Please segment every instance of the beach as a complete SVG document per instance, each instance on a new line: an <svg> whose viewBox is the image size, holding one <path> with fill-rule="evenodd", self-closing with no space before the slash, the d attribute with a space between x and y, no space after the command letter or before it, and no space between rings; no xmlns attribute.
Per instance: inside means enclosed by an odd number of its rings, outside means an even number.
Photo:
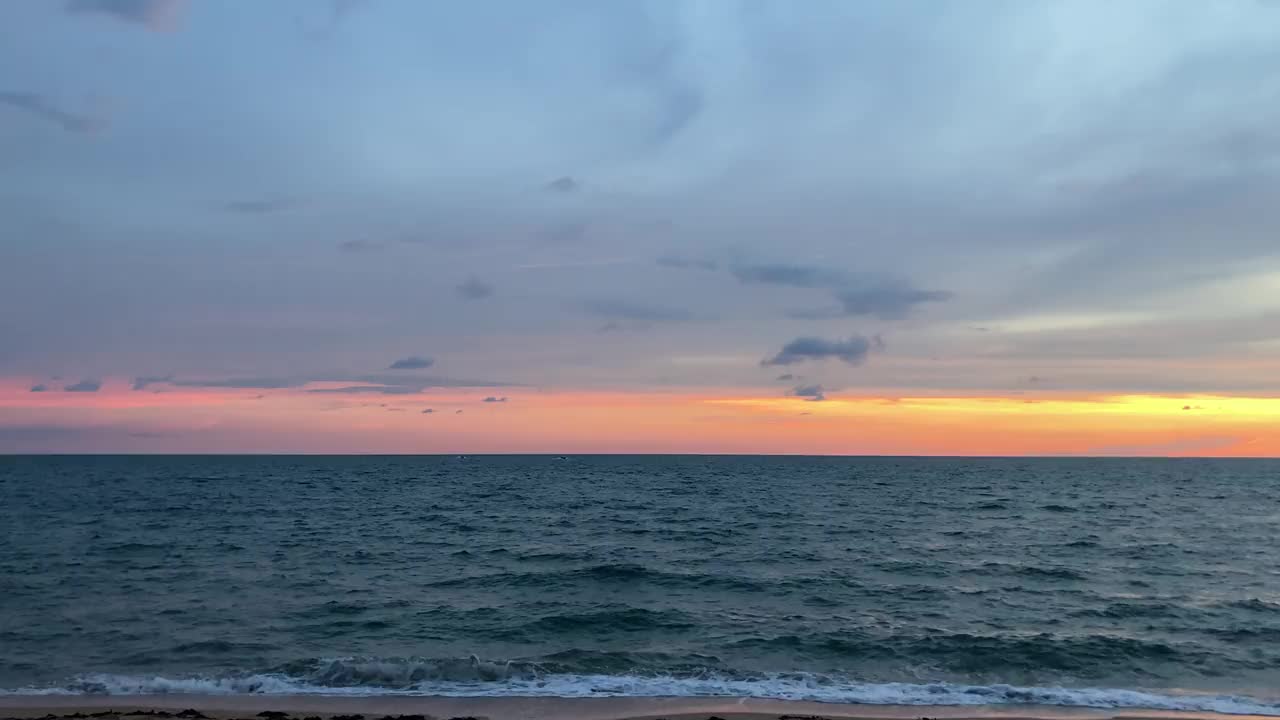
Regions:
<svg viewBox="0 0 1280 720"><path fill-rule="evenodd" d="M240 696L158 695L121 697L51 696L0 696L0 719L19 718L127 720L179 719L186 720L305 720L312 717L370 720L445 720L471 718L478 720L705 720L838 720L846 718L861 720L1164 720L1265 717L1188 712L1144 712L1029 706L962 707L958 706L875 706L745 698L636 698L396 697Z"/></svg>

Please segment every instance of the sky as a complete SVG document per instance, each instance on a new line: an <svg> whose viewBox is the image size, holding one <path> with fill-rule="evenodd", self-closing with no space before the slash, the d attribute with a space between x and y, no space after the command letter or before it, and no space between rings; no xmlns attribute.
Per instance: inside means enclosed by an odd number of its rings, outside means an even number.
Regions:
<svg viewBox="0 0 1280 720"><path fill-rule="evenodd" d="M1280 455L1280 1L1099 0L466 0L8 0L0 4L0 452L634 452L1003 455Z"/></svg>

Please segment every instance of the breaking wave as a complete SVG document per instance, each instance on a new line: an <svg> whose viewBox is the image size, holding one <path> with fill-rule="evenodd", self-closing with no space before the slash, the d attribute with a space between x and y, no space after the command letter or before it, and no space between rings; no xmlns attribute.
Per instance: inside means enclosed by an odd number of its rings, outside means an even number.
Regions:
<svg viewBox="0 0 1280 720"><path fill-rule="evenodd" d="M268 672L202 677L172 677L137 675L85 674L62 686L0 691L0 695L102 695L119 696L164 694L377 696L381 695L527 697L743 697L859 704L929 706L1027 705L1094 708L1118 708L1280 716L1280 702L1236 695L1185 694L1129 689L1082 688L944 683L870 683L815 673L742 674L689 666L679 673L621 674L562 672L574 658L549 656L546 662L515 661L491 662L476 658L436 660L342 658L304 661Z"/></svg>

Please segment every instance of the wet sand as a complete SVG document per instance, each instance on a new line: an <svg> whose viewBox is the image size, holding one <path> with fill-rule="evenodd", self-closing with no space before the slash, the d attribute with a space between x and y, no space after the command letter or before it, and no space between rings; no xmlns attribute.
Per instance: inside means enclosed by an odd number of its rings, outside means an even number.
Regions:
<svg viewBox="0 0 1280 720"><path fill-rule="evenodd" d="M1000 706L996 707L847 705L748 698L602 698L420 697L246 696L157 695L153 696L0 696L0 718L37 718L77 720L204 720L446 720L467 718L477 720L709 720L841 720L1063 720L1232 719L1263 717L1186 712L1096 710L1037 706Z"/></svg>

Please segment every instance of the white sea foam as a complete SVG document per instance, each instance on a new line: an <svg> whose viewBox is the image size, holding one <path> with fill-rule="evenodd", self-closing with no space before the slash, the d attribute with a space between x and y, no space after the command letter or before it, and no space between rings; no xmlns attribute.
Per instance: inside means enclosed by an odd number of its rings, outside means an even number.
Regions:
<svg viewBox="0 0 1280 720"><path fill-rule="evenodd" d="M486 682L430 681L403 688L385 688L365 686L328 687L277 674L260 674L220 678L175 678L97 674L83 676L63 688L30 688L0 691L3 695L111 695L180 694L233 695L237 694L366 696L397 695L549 697L748 697L858 704L935 706L950 705L1033 705L1098 708L1120 708L1280 716L1280 703L1243 696L1195 694L1167 694L1141 690L987 685L882 683L878 684L841 681L815 675L794 674L756 679L738 679L713 675L694 678L619 675L557 674L535 679Z"/></svg>

